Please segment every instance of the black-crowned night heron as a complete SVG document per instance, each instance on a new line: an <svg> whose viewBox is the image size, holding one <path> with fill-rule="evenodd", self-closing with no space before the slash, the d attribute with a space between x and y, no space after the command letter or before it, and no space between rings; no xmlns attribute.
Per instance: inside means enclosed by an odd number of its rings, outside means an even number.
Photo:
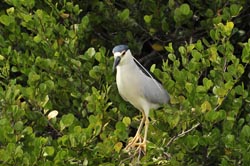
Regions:
<svg viewBox="0 0 250 166"><path fill-rule="evenodd" d="M142 112L142 119L140 123L139 127L134 137L128 144L125 149L129 150L130 149L136 147L142 150L145 154L146 150L146 145L149 120L148 118L150 109L155 109L159 108L161 104L169 103L169 96L167 92L160 83L153 78L150 74L132 55L127 45L118 45L113 48L114 59L113 70L117 69L116 76L116 81L119 93L123 99L129 102L136 108ZM143 140L141 140L141 131L145 123L144 136Z"/></svg>

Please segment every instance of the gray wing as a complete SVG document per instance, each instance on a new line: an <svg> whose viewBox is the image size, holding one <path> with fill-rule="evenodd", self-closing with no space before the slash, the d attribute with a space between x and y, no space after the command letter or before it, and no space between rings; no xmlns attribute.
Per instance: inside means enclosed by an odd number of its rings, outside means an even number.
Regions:
<svg viewBox="0 0 250 166"><path fill-rule="evenodd" d="M141 85L143 90L143 94L147 100L153 103L158 104L163 104L168 103L169 99L169 96L167 92L163 87L159 81L153 75L153 74L148 71L135 59L134 60L134 61L139 69L140 69L141 73Z"/></svg>
<svg viewBox="0 0 250 166"><path fill-rule="evenodd" d="M144 85L143 90L145 98L149 101L156 104L164 104L168 103L170 97L169 96L167 92L160 83L159 83L155 80L154 82L153 79L149 77L146 78ZM157 83L158 85L155 84Z"/></svg>

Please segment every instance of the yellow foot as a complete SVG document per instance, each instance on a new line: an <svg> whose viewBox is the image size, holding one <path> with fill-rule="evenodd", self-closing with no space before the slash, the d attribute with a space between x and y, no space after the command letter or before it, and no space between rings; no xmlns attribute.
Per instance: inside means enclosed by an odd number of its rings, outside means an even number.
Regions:
<svg viewBox="0 0 250 166"><path fill-rule="evenodd" d="M131 141L130 140L128 144L125 148L125 150L135 150L136 153L143 154L145 155L146 153L146 140L142 140L144 139L139 135L136 135Z"/></svg>
<svg viewBox="0 0 250 166"><path fill-rule="evenodd" d="M141 152L145 155L146 153L146 141L141 142L143 143L136 143L135 146L137 146L136 152L142 153Z"/></svg>
<svg viewBox="0 0 250 166"><path fill-rule="evenodd" d="M143 142L143 139L140 134L138 134L131 140L130 140L128 144L125 148L125 150L129 150L132 149L140 143Z"/></svg>

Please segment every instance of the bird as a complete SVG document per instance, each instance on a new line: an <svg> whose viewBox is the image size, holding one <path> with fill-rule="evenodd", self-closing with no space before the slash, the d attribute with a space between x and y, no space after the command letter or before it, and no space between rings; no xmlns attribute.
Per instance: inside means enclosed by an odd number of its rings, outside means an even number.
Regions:
<svg viewBox="0 0 250 166"><path fill-rule="evenodd" d="M168 104L170 97L168 93L164 88L162 84L151 75L150 72L145 69L133 56L128 46L123 44L114 47L112 51L113 55L114 55L113 72L116 70L116 82L119 94L123 99L131 104L142 113L142 119L135 135L131 141L129 141L125 149L128 150L134 149L141 150L145 155L146 151L146 147L147 137L149 122L149 113L151 109L157 109L163 104ZM144 125L144 135L142 138L141 133Z"/></svg>

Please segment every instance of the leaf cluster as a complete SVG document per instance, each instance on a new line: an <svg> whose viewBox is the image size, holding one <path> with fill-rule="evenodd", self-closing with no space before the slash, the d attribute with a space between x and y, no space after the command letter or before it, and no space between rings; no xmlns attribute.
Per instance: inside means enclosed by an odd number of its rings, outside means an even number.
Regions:
<svg viewBox="0 0 250 166"><path fill-rule="evenodd" d="M0 165L125 165L138 163L136 156L131 155L123 150L129 138L134 135L140 122L140 115L138 110L122 100L118 93L112 68L113 58L110 51L115 44L128 43L134 55L160 79L171 97L170 104L165 106L160 110L151 110L147 154L140 159L140 165L249 165L250 161L250 121L249 68L250 58L249 19L248 14L249 2L242 0L218 0L205 2L196 0L185 1L181 0L157 1L146 0L140 1L131 0L125 1L62 1L48 0L38 1L32 0L26 1L6 0L0 3L0 157Z"/></svg>

